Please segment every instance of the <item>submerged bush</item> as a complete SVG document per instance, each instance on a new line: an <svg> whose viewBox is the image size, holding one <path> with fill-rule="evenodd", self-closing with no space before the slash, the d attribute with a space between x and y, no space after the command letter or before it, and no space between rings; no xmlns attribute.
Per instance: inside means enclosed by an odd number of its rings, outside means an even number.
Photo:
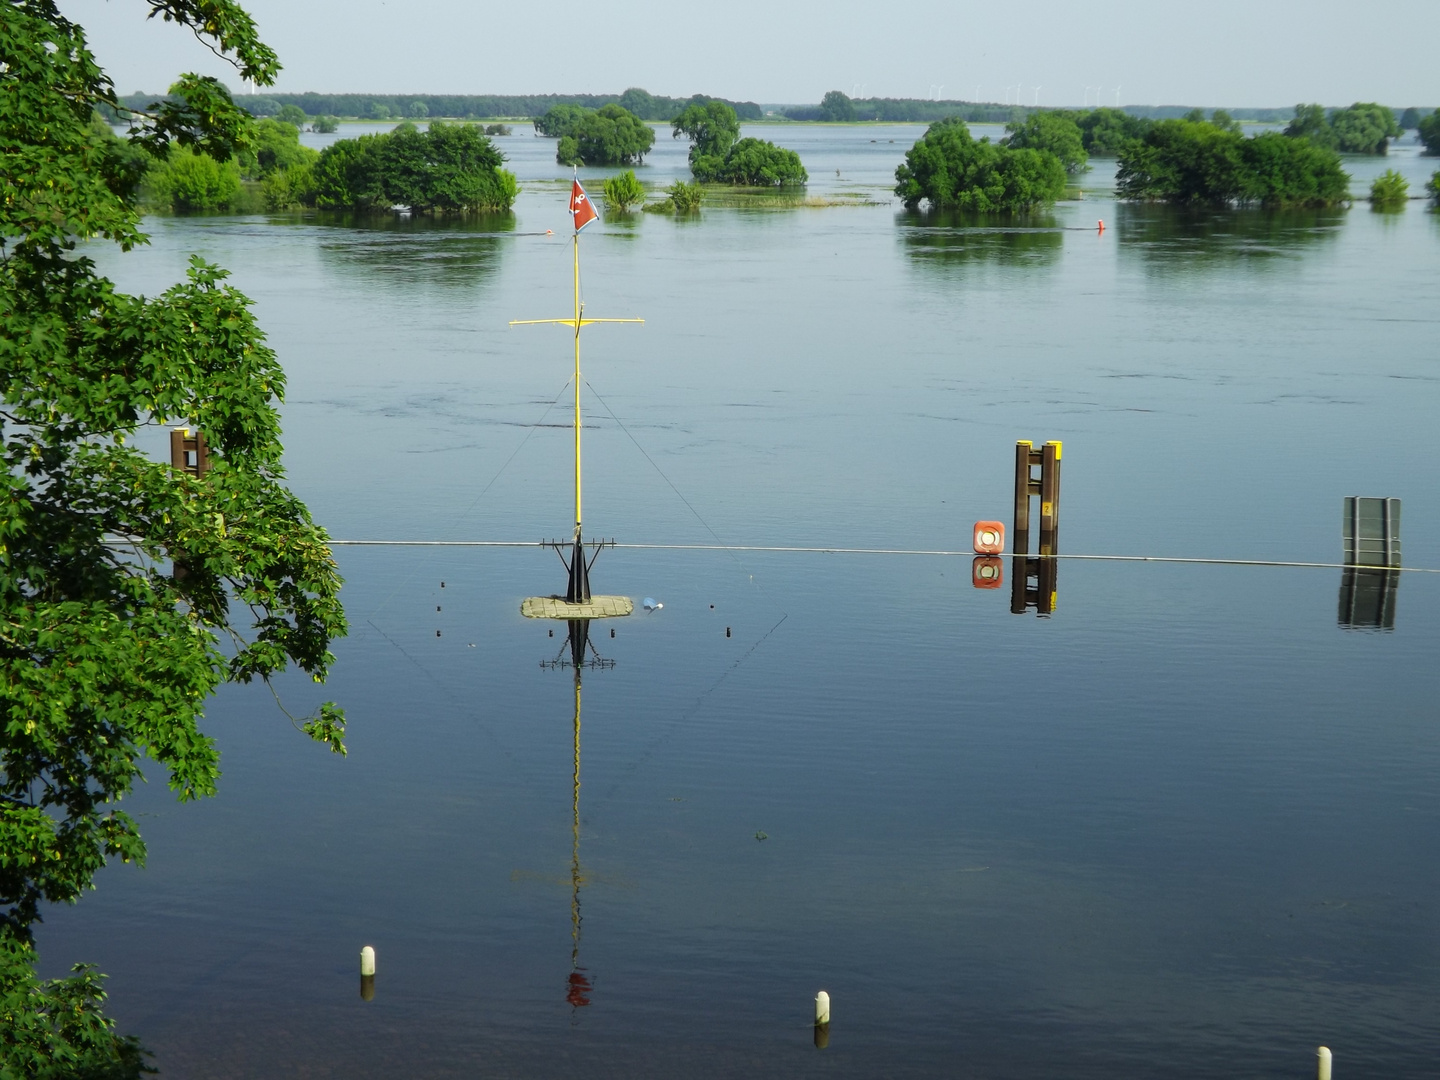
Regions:
<svg viewBox="0 0 1440 1080"><path fill-rule="evenodd" d="M677 181L665 189L667 197L657 202L645 205L642 209L647 212L692 213L699 211L703 197L703 189L698 182Z"/></svg>
<svg viewBox="0 0 1440 1080"><path fill-rule="evenodd" d="M1373 208L1381 210L1394 210L1403 208L1408 199L1408 183L1404 177L1393 169L1389 169L1375 179L1371 186L1369 198Z"/></svg>
<svg viewBox="0 0 1440 1080"><path fill-rule="evenodd" d="M643 186L638 180L633 170L628 170L605 180L603 187L607 208L623 212L642 202L645 194Z"/></svg>
<svg viewBox="0 0 1440 1080"><path fill-rule="evenodd" d="M1143 138L1124 147L1118 157L1117 193L1122 199L1187 204L1256 204L1269 207L1336 205L1348 198L1348 175L1343 171L1337 153L1302 136L1289 136L1272 132L1248 138L1236 131L1203 120L1165 120L1152 125Z"/></svg>
<svg viewBox="0 0 1440 1080"><path fill-rule="evenodd" d="M402 124L391 132L338 141L322 151L313 169L315 206L376 212L406 205L416 212L444 213L510 209L519 190L514 175L502 167L505 158L476 126L436 122L423 134L411 124Z"/></svg>
<svg viewBox="0 0 1440 1080"><path fill-rule="evenodd" d="M1064 194L1066 179L1064 166L1056 155L1046 150L1012 148L991 143L987 138L975 141L963 119L950 118L933 123L909 151L896 172L896 193L910 209L924 201L934 209L954 208L985 212L1021 212L1052 204Z"/></svg>
<svg viewBox="0 0 1440 1080"><path fill-rule="evenodd" d="M688 158L693 176L698 181L724 183L746 186L777 186L805 184L808 180L808 175L797 153L764 140L739 137L739 121L735 110L723 101L710 100L705 102L692 102L672 121L674 137L686 136L691 142Z"/></svg>
<svg viewBox="0 0 1440 1080"><path fill-rule="evenodd" d="M149 177L150 200L172 209L183 211L211 211L230 209L241 192L241 173L238 163L233 159L222 163L177 146L164 161L152 170Z"/></svg>

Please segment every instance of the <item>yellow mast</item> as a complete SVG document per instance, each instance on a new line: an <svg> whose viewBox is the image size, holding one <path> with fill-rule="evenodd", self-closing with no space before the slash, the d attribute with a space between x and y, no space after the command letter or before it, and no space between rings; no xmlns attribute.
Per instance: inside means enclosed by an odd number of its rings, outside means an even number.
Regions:
<svg viewBox="0 0 1440 1080"><path fill-rule="evenodd" d="M573 314L571 318L553 319L511 320L510 326L524 325L555 324L569 326L574 330L574 429L575 455L575 541L580 542L582 523L581 387L580 357L581 353L580 332L583 327L598 323L644 323L644 318L584 318L580 289L580 272L578 256L578 231L574 236L573 278L574 286Z"/></svg>

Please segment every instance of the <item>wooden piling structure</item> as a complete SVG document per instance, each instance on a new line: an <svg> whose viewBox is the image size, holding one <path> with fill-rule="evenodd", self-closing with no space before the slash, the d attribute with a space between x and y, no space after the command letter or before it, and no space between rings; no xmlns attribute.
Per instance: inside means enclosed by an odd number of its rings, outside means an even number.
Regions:
<svg viewBox="0 0 1440 1080"><path fill-rule="evenodd" d="M185 472L198 478L208 472L210 468L208 446L202 432L197 430L192 437L189 428L175 428L170 431L171 464L178 471Z"/></svg>
<svg viewBox="0 0 1440 1080"><path fill-rule="evenodd" d="M1063 443L1050 440L1038 451L1029 440L1016 443L1012 580L1012 613L1025 614L1032 606L1040 616L1053 613L1056 597L1058 534L1060 499L1060 467ZM1039 549L1036 556L1030 556L1031 496L1039 497ZM1041 471L1038 478L1033 474L1037 465Z"/></svg>

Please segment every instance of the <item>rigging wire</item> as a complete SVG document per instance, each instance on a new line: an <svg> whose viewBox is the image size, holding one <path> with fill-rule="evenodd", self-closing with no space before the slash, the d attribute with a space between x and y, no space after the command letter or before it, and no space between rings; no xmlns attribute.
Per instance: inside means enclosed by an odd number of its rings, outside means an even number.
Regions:
<svg viewBox="0 0 1440 1080"><path fill-rule="evenodd" d="M451 522L456 522L468 515L499 479L524 448L533 434L542 424L570 387L573 380L568 377L560 390L534 424L528 427L525 434L513 451L471 503L453 517ZM374 620L400 590L409 585L421 568L417 564L380 602L369 614L365 621L374 628ZM345 543L329 540L332 545Z"/></svg>
<svg viewBox="0 0 1440 1080"><path fill-rule="evenodd" d="M701 545L698 550L721 550L730 555L755 588L784 615L788 615L783 607L763 588L736 553L744 548L726 544L693 505L670 479L603 398L586 379L585 384L596 399L649 463L716 542L715 545Z"/></svg>
<svg viewBox="0 0 1440 1080"><path fill-rule="evenodd" d="M1440 568L1397 566L1384 567L1350 563L1195 557L1069 553L1042 555L1020 552L1003 552L993 557L1090 561L1328 569L1363 569L1422 574L1440 574ZM751 552L795 554L837 554L977 558L976 552L965 550L882 548L852 548L833 546L742 545L712 544L607 543L608 548L631 550ZM415 540L331 540L326 541L332 546L516 548L546 546L545 541L437 541Z"/></svg>

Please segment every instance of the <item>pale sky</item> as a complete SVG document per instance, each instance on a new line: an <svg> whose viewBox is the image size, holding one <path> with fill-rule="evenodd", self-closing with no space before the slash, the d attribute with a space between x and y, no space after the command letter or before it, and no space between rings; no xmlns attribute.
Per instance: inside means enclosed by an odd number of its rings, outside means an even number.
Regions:
<svg viewBox="0 0 1440 1080"><path fill-rule="evenodd" d="M1310 100L1333 106L1370 99L1395 106L1440 104L1440 67L1433 55L1440 33L1440 0L1396 0L1371 6L1333 0L1214 0L1203 4L1131 0L992 2L924 0L888 5L841 0L825 3L737 0L724 4L548 1L545 5L442 0L252 0L247 6L284 65L276 89L293 92L472 93L618 92L632 85L677 98L697 92L765 103L815 103L830 88L860 96L929 97L1067 105L1120 103L1285 107ZM161 91L183 70L214 74L238 88L237 77L184 31L146 18L145 0L60 0L64 14L86 26L94 50L122 93Z"/></svg>

